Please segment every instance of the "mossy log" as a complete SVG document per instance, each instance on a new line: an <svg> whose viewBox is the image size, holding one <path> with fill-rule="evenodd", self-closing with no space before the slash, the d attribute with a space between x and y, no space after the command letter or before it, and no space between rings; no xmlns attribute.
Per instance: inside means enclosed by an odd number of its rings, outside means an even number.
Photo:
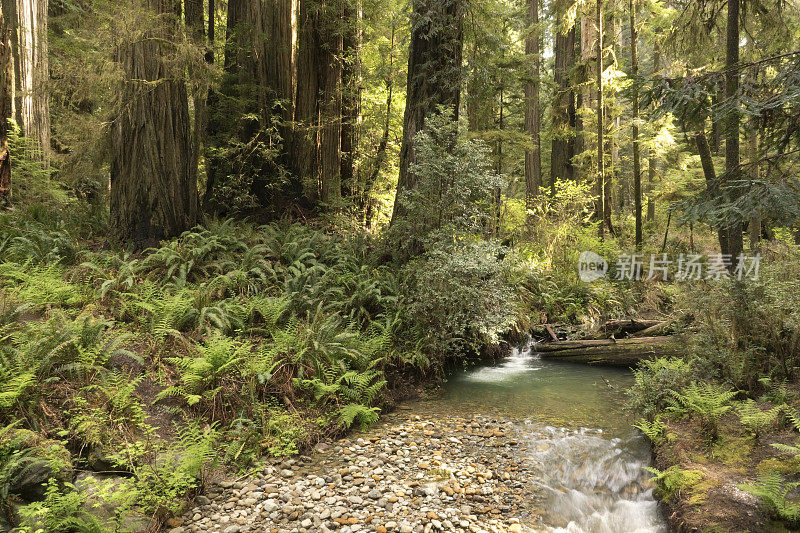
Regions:
<svg viewBox="0 0 800 533"><path fill-rule="evenodd" d="M535 345L534 350L546 359L556 359L571 362L604 366L635 367L640 360L658 357L672 357L686 354L686 339L680 336L660 336L614 340L610 339L604 340L587 340L565 341Z"/></svg>

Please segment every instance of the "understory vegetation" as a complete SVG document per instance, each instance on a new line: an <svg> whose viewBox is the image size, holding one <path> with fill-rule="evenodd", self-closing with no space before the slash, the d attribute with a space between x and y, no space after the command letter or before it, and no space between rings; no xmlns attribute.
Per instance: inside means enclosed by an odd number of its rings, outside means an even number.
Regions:
<svg viewBox="0 0 800 533"><path fill-rule="evenodd" d="M752 494L759 500L769 518L791 529L800 525L800 502L796 493L800 479L800 395L797 372L800 367L800 328L797 251L793 245L775 243L762 249L766 259L758 280L724 282L681 292L675 299L675 320L691 325L688 355L681 358L661 358L643 363L636 373L636 382L630 391L632 407L643 417L637 425L654 444L658 469L652 469L662 497L681 511L679 519L711 529L764 528L765 524L743 518L745 513L725 514L718 499L724 491L738 490Z"/></svg>
<svg viewBox="0 0 800 533"><path fill-rule="evenodd" d="M574 278L575 246L601 246L589 224L555 215L567 205L588 200L582 190L566 187L540 207L539 236L512 247L484 234L492 209L474 200L486 186L486 151L445 120L432 125L439 141L421 136L421 151L433 160L440 145L456 143L478 166L456 166L456 159L439 158L441 165L420 171L456 179L449 185L463 190L462 206L430 200L432 195L411 199L417 214L442 221L429 232L401 226L382 236L337 225L336 219L303 224L286 220L265 225L233 220L213 220L159 246L133 253L106 247L97 238L106 223L103 209L89 209L35 164L27 177L17 172L18 183L40 181L25 202L0 215L0 417L0 471L5 489L0 495L0 510L4 519L31 531L127 529L180 514L185 496L201 489L211 470L257 471L268 458L296 454L349 428L372 425L390 402L391 393L422 379L437 380L452 361L463 364L498 351L505 337L524 335L534 323L584 321L589 324L628 312L636 302L628 287L607 281L589 287Z"/></svg>

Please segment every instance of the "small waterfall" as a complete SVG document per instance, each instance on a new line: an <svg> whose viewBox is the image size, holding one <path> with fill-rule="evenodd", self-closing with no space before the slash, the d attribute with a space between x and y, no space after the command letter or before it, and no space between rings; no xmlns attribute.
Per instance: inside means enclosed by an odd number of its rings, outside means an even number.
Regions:
<svg viewBox="0 0 800 533"><path fill-rule="evenodd" d="M627 440L604 438L601 431L582 428L575 430L547 427L541 432L530 436L534 439L531 459L541 473L541 486L545 495L546 522L552 532L579 533L659 533L667 531L659 512L658 505L653 496L647 473L643 468L647 463L647 447L636 435Z"/></svg>

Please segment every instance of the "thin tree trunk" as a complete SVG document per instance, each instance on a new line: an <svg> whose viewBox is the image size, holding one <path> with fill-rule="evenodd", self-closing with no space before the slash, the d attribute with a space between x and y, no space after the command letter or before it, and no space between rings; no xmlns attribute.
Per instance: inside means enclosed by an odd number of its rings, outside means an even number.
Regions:
<svg viewBox="0 0 800 533"><path fill-rule="evenodd" d="M8 0L4 0L0 12L0 209L7 207L11 201L12 190L11 173L11 163L8 145L9 121L12 117L13 109L13 58L11 44L11 21L8 17L7 12Z"/></svg>
<svg viewBox="0 0 800 533"><path fill-rule="evenodd" d="M603 5L602 0L596 0L596 14L597 34L595 52L596 50L596 79L597 105L596 109L597 117L597 160L598 170L596 186L597 201L596 206L596 212L599 223L599 234L601 238L605 235L605 198L606 188L605 184L604 115L602 74L603 70L602 50L603 46L603 34L602 15Z"/></svg>
<svg viewBox="0 0 800 533"><path fill-rule="evenodd" d="M648 163L647 207L647 220L651 222L655 220L655 202L653 197L654 193L654 186L657 169L657 157L655 153L655 149L651 148L649 152ZM653 76L658 76L661 69L661 48L657 32L653 53Z"/></svg>
<svg viewBox="0 0 800 533"><path fill-rule="evenodd" d="M341 165L342 193L351 198L356 194L359 182L358 153L361 126L362 66L361 54L362 44L362 32L361 27L363 15L360 1L345 6L345 18L346 30L344 36L344 57L342 79L343 92L341 146Z"/></svg>
<svg viewBox="0 0 800 533"><path fill-rule="evenodd" d="M394 52L396 36L396 24L393 22L391 31L388 72L386 78L387 99L386 100L386 112L382 135L377 149L374 167L372 171L367 179L362 193L361 208L364 213L364 221L367 228L371 227L373 208L373 203L370 196L373 187L382 169L386 156L390 132L391 120L393 105L394 81L393 82L394 66Z"/></svg>
<svg viewBox="0 0 800 533"><path fill-rule="evenodd" d="M204 11L203 8L203 0L185 0L184 5L184 13L186 26L189 34L196 46L205 47ZM193 148L192 152L193 164L195 167L199 167L199 163L201 148L206 131L206 103L208 95L199 93L192 96L194 104L194 127L192 143Z"/></svg>
<svg viewBox="0 0 800 533"><path fill-rule="evenodd" d="M534 199L538 196L541 183L541 155L539 91L540 83L540 51L539 47L540 31L538 27L539 19L539 0L528 0L529 16L529 32L526 38L526 53L530 68L525 87L525 118L526 132L530 137L530 145L525 152L526 206L528 213L529 221L534 205Z"/></svg>
<svg viewBox="0 0 800 533"><path fill-rule="evenodd" d="M413 10L411 20L412 29L410 42L407 93L397 192L392 219L393 224L406 213L403 204L404 191L417 189L417 177L411 169L415 159L414 136L424 128L426 117L435 111L440 104L452 110L453 119L457 120L459 111L463 44L463 23L464 5L463 0L413 0Z"/></svg>
<svg viewBox="0 0 800 533"><path fill-rule="evenodd" d="M739 18L740 0L728 0L728 9L726 39L726 60L725 95L729 105L736 100L739 87L739 48L740 44L739 29ZM740 150L739 133L740 121L737 103L732 109L725 120L726 146L726 181L731 182L739 179L740 169ZM728 244L728 248L722 250L722 254L730 254L732 269L736 262L736 258L743 252L742 225L738 221L730 224L726 231Z"/></svg>
<svg viewBox="0 0 800 533"><path fill-rule="evenodd" d="M153 244L162 239L173 237L194 226L198 220L196 174L192 152L191 128L186 87L182 81L183 73L176 71L169 61L170 47L167 43L175 37L177 25L175 18L176 3L171 0L146 0L145 5L159 15L158 22L144 38L122 44L117 54L125 76L118 113L112 124L111 146L112 150L111 177L111 222L118 240L139 246Z"/></svg>
<svg viewBox="0 0 800 533"><path fill-rule="evenodd" d="M40 153L31 155L45 161L50 159L50 118L48 85L49 81L49 69L47 35L47 0L16 0L16 10L15 31L12 35L15 60L15 95L16 119L24 135L36 140Z"/></svg>
<svg viewBox="0 0 800 533"><path fill-rule="evenodd" d="M756 182L761 180L761 170L758 162L759 158L759 137L758 122L754 117L752 120L752 131L749 137L749 147L750 175L751 179ZM762 221L759 215L755 215L750 217L749 226L749 237L751 250L757 250L761 239L762 227Z"/></svg>
<svg viewBox="0 0 800 533"><path fill-rule="evenodd" d="M713 161L711 149L705 131L702 130L695 135L695 140L704 174L707 189L712 197L717 196L719 192L717 176ZM729 248L728 235L728 230L725 226L718 228L718 235L720 247L723 251Z"/></svg>
<svg viewBox="0 0 800 533"><path fill-rule="evenodd" d="M639 137L639 97L637 84L638 70L638 56L637 52L638 36L636 25L636 11L638 6L636 0L630 0L629 4L630 16L631 58L631 70L634 81L632 96L632 106L633 122L632 129L633 151L634 204L635 226L635 243L637 247L641 247L643 243L642 206L641 169Z"/></svg>

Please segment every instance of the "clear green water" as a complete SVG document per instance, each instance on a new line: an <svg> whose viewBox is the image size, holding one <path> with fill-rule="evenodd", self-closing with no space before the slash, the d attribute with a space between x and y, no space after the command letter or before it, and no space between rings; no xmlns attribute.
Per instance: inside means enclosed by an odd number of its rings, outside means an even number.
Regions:
<svg viewBox="0 0 800 533"><path fill-rule="evenodd" d="M531 467L536 488L531 496L542 510L543 520L542 530L581 533L661 533L667 530L644 469L650 461L649 449L645 440L632 428L630 415L624 408L626 400L625 390L634 380L629 371L563 363L539 359L530 347L514 350L510 357L493 366L486 366L456 372L450 377L440 398L420 407L433 416L461 416L480 415L519 420L518 432L527 442L523 452Z"/></svg>

